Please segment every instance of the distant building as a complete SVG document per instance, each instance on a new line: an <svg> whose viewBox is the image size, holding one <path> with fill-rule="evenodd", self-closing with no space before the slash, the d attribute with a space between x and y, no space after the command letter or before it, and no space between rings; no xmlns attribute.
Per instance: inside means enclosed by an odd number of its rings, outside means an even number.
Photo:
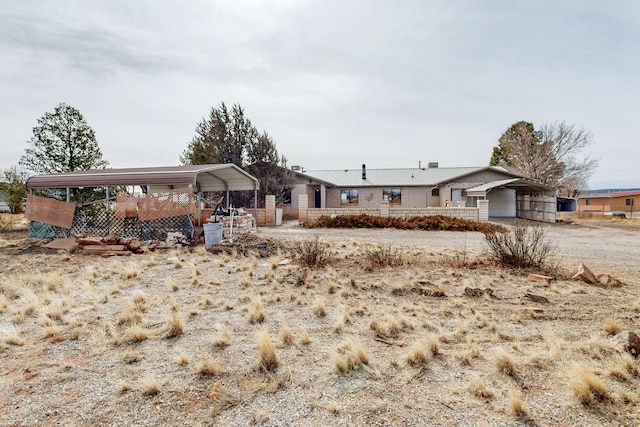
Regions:
<svg viewBox="0 0 640 427"><path fill-rule="evenodd" d="M8 200L5 195L1 192L0 193L0 213L11 213L11 209L8 203Z"/></svg>
<svg viewBox="0 0 640 427"><path fill-rule="evenodd" d="M594 213L609 214L613 212L624 212L627 217L632 217L640 206L640 190L629 190L625 191L597 192L581 194L578 199L578 212L585 213Z"/></svg>

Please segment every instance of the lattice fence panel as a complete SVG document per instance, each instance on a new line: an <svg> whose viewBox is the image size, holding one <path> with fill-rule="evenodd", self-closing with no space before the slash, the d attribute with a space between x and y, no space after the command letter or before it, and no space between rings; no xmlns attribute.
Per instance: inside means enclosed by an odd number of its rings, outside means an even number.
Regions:
<svg viewBox="0 0 640 427"><path fill-rule="evenodd" d="M78 234L85 233L92 236L105 236L109 234L114 234L121 237L136 237L145 240L165 240L168 232L179 232L192 239L194 234L193 215L196 210L196 206L193 193L186 191L173 191L164 193L157 193L149 195L133 195L125 193L119 193L116 197L116 211L110 211L91 209L76 209L71 228L69 229L33 221L31 223L29 237L39 239L49 239L69 237Z"/></svg>

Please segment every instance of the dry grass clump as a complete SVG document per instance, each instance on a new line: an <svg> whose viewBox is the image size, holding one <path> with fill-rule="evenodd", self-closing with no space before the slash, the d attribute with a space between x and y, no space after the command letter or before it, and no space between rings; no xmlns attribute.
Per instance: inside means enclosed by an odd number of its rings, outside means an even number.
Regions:
<svg viewBox="0 0 640 427"><path fill-rule="evenodd" d="M121 270L120 275L122 279L129 279L137 277L140 275L140 270L138 265L134 263L133 263L126 266Z"/></svg>
<svg viewBox="0 0 640 427"><path fill-rule="evenodd" d="M528 417L528 413L524 405L523 398L518 394L513 394L509 401L509 406L514 415L521 417Z"/></svg>
<svg viewBox="0 0 640 427"><path fill-rule="evenodd" d="M6 298L3 294L0 294L0 314L4 313L8 305L8 302Z"/></svg>
<svg viewBox="0 0 640 427"><path fill-rule="evenodd" d="M305 329L303 329L300 333L301 338L300 339L300 343L303 345L309 345L312 341L310 336L307 330Z"/></svg>
<svg viewBox="0 0 640 427"><path fill-rule="evenodd" d="M292 331L288 325L283 321L280 328L280 333L281 341L283 345L288 346L292 345L295 343L295 339Z"/></svg>
<svg viewBox="0 0 640 427"><path fill-rule="evenodd" d="M144 395L148 395L150 396L159 394L162 390L162 383L155 378L151 377L144 380L141 386L141 390ZM121 389L122 391L122 386Z"/></svg>
<svg viewBox="0 0 640 427"><path fill-rule="evenodd" d="M126 332L126 336L129 342L136 343L144 341L149 338L149 331L145 328L137 325L133 325L128 328Z"/></svg>
<svg viewBox="0 0 640 427"><path fill-rule="evenodd" d="M127 307L119 313L118 318L118 324L123 324L134 325L140 323L142 320L143 311L141 311L140 306L132 302L127 305Z"/></svg>
<svg viewBox="0 0 640 427"><path fill-rule="evenodd" d="M603 330L609 335L615 335L621 332L622 328L622 325L617 321L613 319L607 319L604 324Z"/></svg>
<svg viewBox="0 0 640 427"><path fill-rule="evenodd" d="M469 386L469 390L474 396L485 399L490 399L494 397L494 393L486 387L484 383L478 376L470 380Z"/></svg>
<svg viewBox="0 0 640 427"><path fill-rule="evenodd" d="M404 264L404 258L401 252L390 244L376 244L373 248L369 247L365 249L364 253L363 266L365 270L372 271L379 268L400 266Z"/></svg>
<svg viewBox="0 0 640 427"><path fill-rule="evenodd" d="M200 375L207 376L221 375L224 371L224 370L218 361L212 356L208 354L203 354L200 359L198 366L198 372Z"/></svg>
<svg viewBox="0 0 640 427"><path fill-rule="evenodd" d="M389 338L398 336L400 332L402 332L408 329L411 330L415 329L415 325L405 319L400 320L386 316L381 319L373 319L370 323L370 329L374 331L376 335L382 338Z"/></svg>
<svg viewBox="0 0 640 427"><path fill-rule="evenodd" d="M167 320L168 328L166 337L171 338L178 337L184 333L184 327L185 327L183 318L178 310L171 310L171 312L168 316Z"/></svg>
<svg viewBox="0 0 640 427"><path fill-rule="evenodd" d="M347 340L342 345L337 348L337 353L334 358L334 366L339 373L346 374L350 373L351 371L360 369L364 365L369 365L369 356L361 343L351 340Z"/></svg>
<svg viewBox="0 0 640 427"><path fill-rule="evenodd" d="M178 354L177 361L178 363L182 365L188 365L190 362L190 360L187 354L182 351Z"/></svg>
<svg viewBox="0 0 640 427"><path fill-rule="evenodd" d="M408 365L415 366L423 366L427 364L430 360L429 353L425 342L419 342L413 344L410 348L406 356L406 361Z"/></svg>
<svg viewBox="0 0 640 427"><path fill-rule="evenodd" d="M219 330L217 337L213 340L213 345L217 347L225 347L229 346L231 342L231 338L232 334L230 329L226 327L224 327Z"/></svg>
<svg viewBox="0 0 640 427"><path fill-rule="evenodd" d="M213 384L213 386L210 392L209 397L214 405L213 416L224 410L235 406L242 402L242 394L230 389L219 381Z"/></svg>
<svg viewBox="0 0 640 427"><path fill-rule="evenodd" d="M610 396L609 390L592 369L582 362L574 362L570 367L567 373L569 377L569 384L573 395L585 406L590 406L600 402L608 400Z"/></svg>
<svg viewBox="0 0 640 427"><path fill-rule="evenodd" d="M516 365L511 356L503 349L498 349L495 355L496 361L496 365L499 371L509 376L515 376L517 373Z"/></svg>
<svg viewBox="0 0 640 427"><path fill-rule="evenodd" d="M251 324L258 323L263 323L266 318L266 314L263 303L261 299L257 299L253 305L253 309L249 317L249 321Z"/></svg>
<svg viewBox="0 0 640 427"><path fill-rule="evenodd" d="M351 318L346 308L342 307L340 310L336 319L336 322L334 326L334 330L337 332L342 332L347 324L351 322Z"/></svg>
<svg viewBox="0 0 640 427"><path fill-rule="evenodd" d="M19 335L17 331L13 325L4 325L0 327L0 339L2 343L6 345L10 345L23 346L25 343L23 339Z"/></svg>
<svg viewBox="0 0 640 427"><path fill-rule="evenodd" d="M325 317L327 313L326 311L326 307L324 301L320 299L317 299L314 304L313 309L314 314L319 317Z"/></svg>
<svg viewBox="0 0 640 427"><path fill-rule="evenodd" d="M437 356L441 354L441 349L439 341L436 337L429 337L429 338L426 343L427 346L433 357Z"/></svg>
<svg viewBox="0 0 640 427"><path fill-rule="evenodd" d="M311 267L322 267L330 263L331 257L330 245L319 236L314 237L316 238L303 240L304 241L297 242L296 252L298 261L304 266Z"/></svg>
<svg viewBox="0 0 640 427"><path fill-rule="evenodd" d="M464 366L469 366L472 360L479 358L481 354L479 346L476 344L470 344L468 349L454 354L454 358L459 361L460 364Z"/></svg>
<svg viewBox="0 0 640 427"><path fill-rule="evenodd" d="M260 369L266 372L272 372L276 370L279 364L276 356L274 343L267 329L264 329L259 332L257 338L258 350L260 358Z"/></svg>

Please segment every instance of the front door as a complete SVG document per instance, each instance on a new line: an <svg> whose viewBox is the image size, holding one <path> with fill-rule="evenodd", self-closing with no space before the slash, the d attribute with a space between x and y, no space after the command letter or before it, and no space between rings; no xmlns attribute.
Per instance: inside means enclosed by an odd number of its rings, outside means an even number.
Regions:
<svg viewBox="0 0 640 427"><path fill-rule="evenodd" d="M321 208L321 194L320 189L315 189L315 208Z"/></svg>

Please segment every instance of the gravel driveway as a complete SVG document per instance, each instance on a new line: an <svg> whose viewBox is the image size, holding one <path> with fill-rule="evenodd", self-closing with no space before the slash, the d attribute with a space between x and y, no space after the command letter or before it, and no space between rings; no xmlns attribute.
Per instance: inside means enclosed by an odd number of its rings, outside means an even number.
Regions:
<svg viewBox="0 0 640 427"><path fill-rule="evenodd" d="M558 244L555 260L562 266L570 270L583 263L597 274L607 273L631 283L637 282L640 275L640 225L636 221L624 223L605 221L594 221L590 220L572 224L543 224L548 232L548 238ZM393 242L437 249L449 248L461 250L465 249L480 252L484 247L484 236L478 232L425 231L384 229L313 229L301 228L291 222L280 227L259 228L259 233L264 236L280 238L284 237L293 239L321 235L329 241L340 242L351 240L362 242Z"/></svg>

